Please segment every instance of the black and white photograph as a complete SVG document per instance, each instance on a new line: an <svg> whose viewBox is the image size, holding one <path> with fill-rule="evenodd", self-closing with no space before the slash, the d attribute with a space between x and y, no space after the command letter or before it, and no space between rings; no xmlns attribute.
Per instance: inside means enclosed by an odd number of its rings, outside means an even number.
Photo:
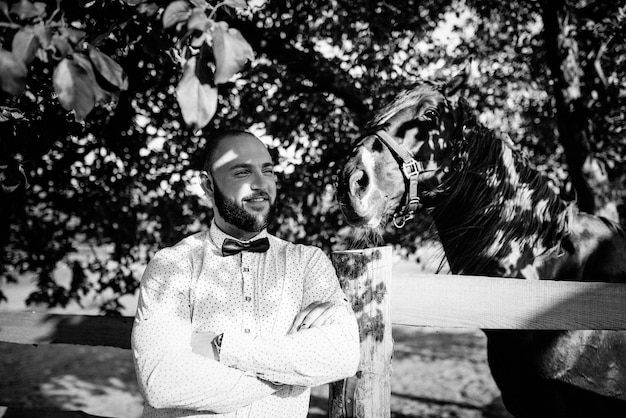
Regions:
<svg viewBox="0 0 626 418"><path fill-rule="evenodd" d="M191 417L256 418L626 418L626 0L326 0L0 0L0 418L160 418Z"/></svg>

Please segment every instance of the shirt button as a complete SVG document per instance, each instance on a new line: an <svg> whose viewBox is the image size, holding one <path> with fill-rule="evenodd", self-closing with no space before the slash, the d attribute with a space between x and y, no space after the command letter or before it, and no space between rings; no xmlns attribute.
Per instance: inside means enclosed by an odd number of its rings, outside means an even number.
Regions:
<svg viewBox="0 0 626 418"><path fill-rule="evenodd" d="M250 302L251 301L251 297L247 296L246 295L245 300L246 302Z"/></svg>
<svg viewBox="0 0 626 418"><path fill-rule="evenodd" d="M245 330L244 328L244 333L250 333L250 329L246 328Z"/></svg>
<svg viewBox="0 0 626 418"><path fill-rule="evenodd" d="M245 272L249 272L249 268L248 267L244 267L243 270Z"/></svg>

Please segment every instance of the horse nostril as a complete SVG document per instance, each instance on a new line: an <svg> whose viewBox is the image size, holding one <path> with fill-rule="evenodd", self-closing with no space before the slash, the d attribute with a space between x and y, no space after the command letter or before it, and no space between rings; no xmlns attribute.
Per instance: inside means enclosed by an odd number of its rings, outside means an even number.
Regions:
<svg viewBox="0 0 626 418"><path fill-rule="evenodd" d="M366 172L362 170L358 170L351 175L349 180L350 188L351 195L355 195L359 194L367 189L369 185L369 177Z"/></svg>
<svg viewBox="0 0 626 418"><path fill-rule="evenodd" d="M357 184L363 189L367 189L367 188L369 184L369 175L368 177L367 173L363 172L363 174L360 179L357 180Z"/></svg>

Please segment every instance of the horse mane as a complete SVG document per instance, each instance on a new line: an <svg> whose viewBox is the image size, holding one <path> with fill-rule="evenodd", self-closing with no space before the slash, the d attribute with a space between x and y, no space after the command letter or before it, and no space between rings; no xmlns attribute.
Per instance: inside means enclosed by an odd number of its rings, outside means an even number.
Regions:
<svg viewBox="0 0 626 418"><path fill-rule="evenodd" d="M520 251L519 264L532 263L532 259L542 252L559 251L562 238L568 234L570 221L575 211L574 204L563 201L548 180L531 167L525 155L510 139L499 136L478 122L468 104L463 99L459 99L456 109L457 128L451 140L449 174L444 176L444 181L434 190L426 193L434 199L430 211L436 223L439 237L452 241L453 245L446 246L446 258L455 273L480 274L498 273L498 262L507 257L515 248ZM402 93L388 105L384 106L367 126L368 130L389 129L394 121L410 121L415 118L416 109L421 108L426 104L436 106L444 103L449 105L443 92L434 83L422 83L416 88Z"/></svg>
<svg viewBox="0 0 626 418"><path fill-rule="evenodd" d="M446 255L454 271L465 273L488 273L494 268L494 262L507 256L514 246L527 258L536 256L535 251L542 249L546 252L554 248L567 233L573 205L565 203L552 188L548 180L531 168L525 156L511 141L500 138L473 119L466 120L460 138L455 139L452 148L451 175L441 184L438 191L441 199L433 210L433 218L444 220L438 226L440 236L445 235L454 240L454 245L448 246ZM446 222L445 218L456 220L452 223ZM454 225L447 228L439 227L446 224Z"/></svg>

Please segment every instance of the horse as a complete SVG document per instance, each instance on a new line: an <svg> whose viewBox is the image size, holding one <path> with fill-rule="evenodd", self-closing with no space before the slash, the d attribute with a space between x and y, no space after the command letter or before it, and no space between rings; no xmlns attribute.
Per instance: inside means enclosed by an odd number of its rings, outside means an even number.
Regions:
<svg viewBox="0 0 626 418"><path fill-rule="evenodd" d="M478 121L465 99L453 100L450 83L420 82L413 88L401 94L376 114L352 147L338 174L337 199L348 222L367 231L379 230L390 221L400 228L420 213L430 213L451 271L455 274L507 277L512 279L626 282L626 235L619 225L606 219L579 211L574 202L563 200L556 187L532 167L525 153L506 136L487 128ZM594 330L553 331L535 330L484 330L487 340L487 357L490 370L508 411L517 418L558 417L626 417L626 332Z"/></svg>

